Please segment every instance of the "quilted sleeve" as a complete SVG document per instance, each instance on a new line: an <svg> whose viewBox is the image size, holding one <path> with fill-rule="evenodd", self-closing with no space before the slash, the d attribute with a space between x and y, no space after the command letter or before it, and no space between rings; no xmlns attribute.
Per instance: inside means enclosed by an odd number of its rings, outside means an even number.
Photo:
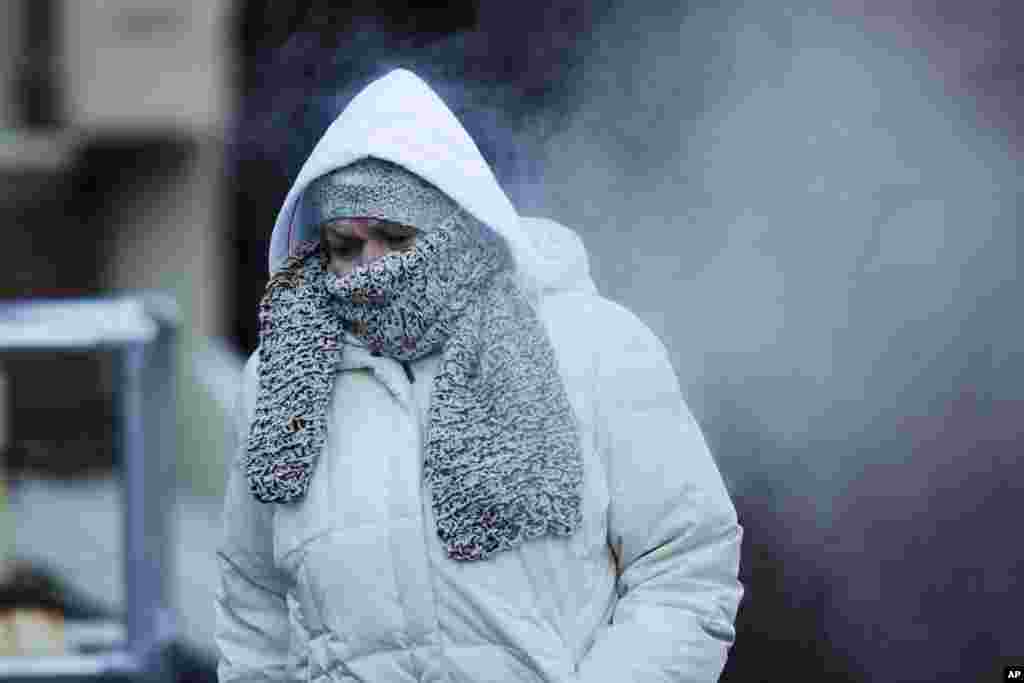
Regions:
<svg viewBox="0 0 1024 683"><path fill-rule="evenodd" d="M217 554L220 580L215 603L216 623L215 640L219 653L217 672L219 683L238 681L280 681L295 680L289 665L290 627L286 597L287 586L284 576L276 570L273 561L272 506L260 503L250 494L242 462L256 384L256 353L246 365L235 417L235 451L230 463L223 510L223 531Z"/></svg>
<svg viewBox="0 0 1024 683"><path fill-rule="evenodd" d="M595 373L600 446L610 488L609 541L621 569L617 601L611 621L602 627L577 670L580 682L615 681L641 683L718 681L735 637L734 621L744 591L738 577L742 529L721 476L695 420L682 397L679 385L663 344L636 316L610 301L608 312L602 321L603 339Z"/></svg>

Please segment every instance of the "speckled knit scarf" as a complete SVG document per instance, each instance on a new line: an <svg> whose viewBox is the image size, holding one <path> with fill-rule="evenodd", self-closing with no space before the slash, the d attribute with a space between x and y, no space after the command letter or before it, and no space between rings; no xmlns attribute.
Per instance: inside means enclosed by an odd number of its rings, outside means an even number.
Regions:
<svg viewBox="0 0 1024 683"><path fill-rule="evenodd" d="M315 463L326 444L327 408L345 344L343 329L351 332L373 352L406 362L440 350L443 357L432 388L423 471L431 492L439 537L453 560L478 560L544 535L570 536L581 524L582 460L575 419L559 374L553 348L532 306L518 286L506 245L463 209L457 209L437 226L420 232L412 250L390 253L339 278L326 269L327 260L318 243L302 243L269 283L260 307L260 379L255 416L248 439L247 471L251 491L260 502L289 503L304 498ZM329 425L341 429L359 429L362 425Z"/></svg>

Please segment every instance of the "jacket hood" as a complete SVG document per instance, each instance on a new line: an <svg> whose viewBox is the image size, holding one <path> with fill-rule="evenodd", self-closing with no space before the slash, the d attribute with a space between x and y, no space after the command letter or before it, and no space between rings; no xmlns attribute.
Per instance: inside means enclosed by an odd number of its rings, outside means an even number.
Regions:
<svg viewBox="0 0 1024 683"><path fill-rule="evenodd" d="M581 239L576 232L564 225L548 218L521 216L520 227L529 238L532 248L531 279L539 292L546 294L564 291L577 291L596 292L596 287L591 277L587 252Z"/></svg>
<svg viewBox="0 0 1024 683"><path fill-rule="evenodd" d="M570 229L548 219L520 217L498 183L493 172L466 130L434 91L425 82L408 70L397 69L377 80L358 93L325 131L299 172L277 216L270 241L269 270L271 275L282 265L295 241L315 239L311 222L305 220L301 197L311 182L320 176L365 157L376 157L400 165L436 186L507 241L524 286L530 294L568 288L594 289L588 271L587 256L579 237Z"/></svg>

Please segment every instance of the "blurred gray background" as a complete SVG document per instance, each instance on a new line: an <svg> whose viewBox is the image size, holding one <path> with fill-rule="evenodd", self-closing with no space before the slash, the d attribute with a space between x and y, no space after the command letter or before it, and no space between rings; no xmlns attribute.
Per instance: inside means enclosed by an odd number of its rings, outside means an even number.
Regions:
<svg viewBox="0 0 1024 683"><path fill-rule="evenodd" d="M328 3L4 0L0 5L0 175L0 210L8 247L0 251L0 298L94 295L149 286L173 291L186 320L179 351L178 461L175 588L180 623L189 642L212 656L214 552L229 444L225 429L241 362L256 346L256 306L266 281L266 252L273 220L295 173L326 126L362 86L396 66L411 68L431 83L462 119L520 212L555 217L581 234L600 292L634 310L665 342L689 403L703 427L747 530L741 575L747 590L738 621L738 637L722 680L983 681L1024 650L1020 624L1024 555L1013 529L1021 501L1024 345L1018 278L1024 49L1014 38L1024 24L1022 5L1012 0L861 0L652 4L613 2L458 2L430 9L403 2ZM117 486L112 476L109 362L101 358L39 356L6 363L5 438L12 551L51 562L81 589L114 606L122 599Z"/></svg>

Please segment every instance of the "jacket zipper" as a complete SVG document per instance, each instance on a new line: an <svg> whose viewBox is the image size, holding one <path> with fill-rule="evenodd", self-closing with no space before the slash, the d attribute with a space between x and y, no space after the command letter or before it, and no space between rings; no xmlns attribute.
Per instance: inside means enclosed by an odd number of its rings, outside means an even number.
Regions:
<svg viewBox="0 0 1024 683"><path fill-rule="evenodd" d="M415 383L415 378L410 365L409 361L399 361L405 372L406 376L410 383ZM371 351L370 354L373 357L380 357L384 355L379 351Z"/></svg>

